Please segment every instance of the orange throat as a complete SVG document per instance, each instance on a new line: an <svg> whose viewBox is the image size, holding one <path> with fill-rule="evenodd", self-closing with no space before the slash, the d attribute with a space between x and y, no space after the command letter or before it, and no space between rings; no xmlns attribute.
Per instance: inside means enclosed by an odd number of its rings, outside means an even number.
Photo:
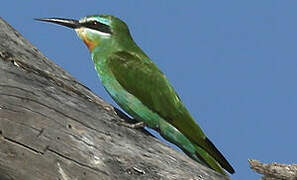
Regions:
<svg viewBox="0 0 297 180"><path fill-rule="evenodd" d="M77 28L79 29L75 29L75 30L78 35L84 42L87 46L90 52L91 51L92 51L96 45L96 42L92 41L87 37L87 33L85 29L83 28Z"/></svg>
<svg viewBox="0 0 297 180"><path fill-rule="evenodd" d="M83 38L84 43L86 44L90 52L91 51L92 51L96 44L93 42L88 40L88 38Z"/></svg>

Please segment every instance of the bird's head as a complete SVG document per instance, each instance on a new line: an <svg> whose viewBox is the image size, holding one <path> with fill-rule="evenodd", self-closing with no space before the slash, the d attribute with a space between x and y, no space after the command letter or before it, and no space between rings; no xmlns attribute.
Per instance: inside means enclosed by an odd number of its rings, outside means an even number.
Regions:
<svg viewBox="0 0 297 180"><path fill-rule="evenodd" d="M74 29L80 38L82 39L91 52L96 46L100 46L104 42L108 42L110 43L123 40L121 39L123 38L127 39L131 38L127 25L120 19L110 15L90 15L92 16L87 16L79 20L59 18L40 18L36 20L54 23Z"/></svg>

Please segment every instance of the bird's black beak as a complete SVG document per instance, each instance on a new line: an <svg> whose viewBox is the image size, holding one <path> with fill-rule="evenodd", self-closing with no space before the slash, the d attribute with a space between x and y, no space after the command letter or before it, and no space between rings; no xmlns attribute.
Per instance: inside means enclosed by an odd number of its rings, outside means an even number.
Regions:
<svg viewBox="0 0 297 180"><path fill-rule="evenodd" d="M81 26L78 20L71 19L57 18L37 18L34 20L48 22L57 24L68 27L74 29L81 27Z"/></svg>

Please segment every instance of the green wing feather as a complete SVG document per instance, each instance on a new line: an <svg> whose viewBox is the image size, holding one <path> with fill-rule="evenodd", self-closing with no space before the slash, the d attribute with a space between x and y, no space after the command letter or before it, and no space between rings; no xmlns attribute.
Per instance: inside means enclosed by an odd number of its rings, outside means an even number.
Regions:
<svg viewBox="0 0 297 180"><path fill-rule="evenodd" d="M122 87L137 98L150 109L175 127L181 132L194 144L205 151L217 161L225 169L230 173L234 173L234 170L223 156L205 135L201 129L196 123L185 107L175 91L161 71L147 57L143 58L137 57L137 55L124 51L119 51L109 56L107 60L109 69L110 69L115 77ZM199 150L196 151L199 155Z"/></svg>

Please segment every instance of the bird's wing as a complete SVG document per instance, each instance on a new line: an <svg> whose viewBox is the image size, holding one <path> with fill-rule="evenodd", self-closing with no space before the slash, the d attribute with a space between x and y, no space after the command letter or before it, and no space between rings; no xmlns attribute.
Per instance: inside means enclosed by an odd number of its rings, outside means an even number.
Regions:
<svg viewBox="0 0 297 180"><path fill-rule="evenodd" d="M187 123L190 131L193 127L197 126L193 119L188 120L189 113L188 113L177 94L164 75L151 61L147 60L142 60L135 55L125 51L119 51L109 56L107 61L109 69L111 70L117 80L122 86L126 90L137 98L152 111L158 114L167 121L177 126L177 128L181 130L180 124ZM194 133L198 133L199 136L204 137L204 135L200 128ZM173 123L177 121L180 123Z"/></svg>
<svg viewBox="0 0 297 180"><path fill-rule="evenodd" d="M202 148L212 156L226 169L232 172L232 168L223 156L208 139L189 113L183 104L175 91L163 73L148 59L143 60L135 54L124 51L119 51L109 56L107 60L108 66L122 87L137 98L152 111L156 113L183 133L189 140Z"/></svg>

